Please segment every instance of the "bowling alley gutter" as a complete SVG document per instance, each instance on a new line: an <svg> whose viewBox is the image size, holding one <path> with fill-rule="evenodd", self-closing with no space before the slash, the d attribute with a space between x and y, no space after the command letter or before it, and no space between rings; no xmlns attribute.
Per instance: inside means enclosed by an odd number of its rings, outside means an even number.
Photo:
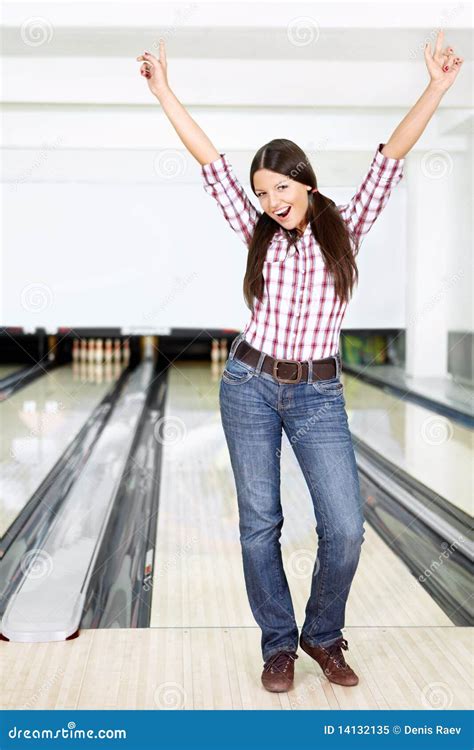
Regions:
<svg viewBox="0 0 474 750"><path fill-rule="evenodd" d="M2 636L12 641L35 642L65 640L77 632L81 619L88 586L101 545L139 422L145 407L148 389L154 376L154 362L145 360L131 374L121 391L114 409L93 446L85 466L65 498L43 541L35 551L49 568L47 575L37 577L24 575L9 598L1 626Z"/></svg>

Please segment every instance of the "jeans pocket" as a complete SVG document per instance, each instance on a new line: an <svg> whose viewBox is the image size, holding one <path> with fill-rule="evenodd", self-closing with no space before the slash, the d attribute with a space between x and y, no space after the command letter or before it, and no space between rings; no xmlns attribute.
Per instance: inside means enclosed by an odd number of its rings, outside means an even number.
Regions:
<svg viewBox="0 0 474 750"><path fill-rule="evenodd" d="M312 385L315 390L323 395L336 396L342 395L343 391L343 384L340 379L341 378L335 376L331 378L313 381Z"/></svg>
<svg viewBox="0 0 474 750"><path fill-rule="evenodd" d="M254 371L249 369L249 368L238 360L234 358L232 359L228 359L222 373L222 381L230 385L237 385L246 383L253 377Z"/></svg>

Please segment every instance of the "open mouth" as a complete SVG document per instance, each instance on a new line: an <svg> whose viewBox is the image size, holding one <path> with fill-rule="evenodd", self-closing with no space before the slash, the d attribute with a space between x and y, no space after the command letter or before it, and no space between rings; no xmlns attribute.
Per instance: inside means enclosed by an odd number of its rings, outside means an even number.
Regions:
<svg viewBox="0 0 474 750"><path fill-rule="evenodd" d="M290 212L291 208L291 206L289 206L286 210L280 213L276 213L275 211L275 214L278 218L282 220L287 218Z"/></svg>

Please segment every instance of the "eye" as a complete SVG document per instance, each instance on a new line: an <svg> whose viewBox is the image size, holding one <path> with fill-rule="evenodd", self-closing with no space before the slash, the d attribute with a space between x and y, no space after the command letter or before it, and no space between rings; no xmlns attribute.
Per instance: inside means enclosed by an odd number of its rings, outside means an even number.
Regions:
<svg viewBox="0 0 474 750"><path fill-rule="evenodd" d="M283 190L287 188L289 186L287 185L280 185L279 187L278 185L278 190L283 189ZM259 198L266 194L263 192L260 192L256 193L256 196Z"/></svg>

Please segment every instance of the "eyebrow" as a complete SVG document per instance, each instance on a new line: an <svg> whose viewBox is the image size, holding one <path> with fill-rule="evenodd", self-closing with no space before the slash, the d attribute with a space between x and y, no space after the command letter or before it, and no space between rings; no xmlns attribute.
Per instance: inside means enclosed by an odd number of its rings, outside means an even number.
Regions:
<svg viewBox="0 0 474 750"><path fill-rule="evenodd" d="M284 178L274 185L274 187L276 187L282 183L288 181L288 178ZM261 189L255 188L256 192L266 192L262 189Z"/></svg>

